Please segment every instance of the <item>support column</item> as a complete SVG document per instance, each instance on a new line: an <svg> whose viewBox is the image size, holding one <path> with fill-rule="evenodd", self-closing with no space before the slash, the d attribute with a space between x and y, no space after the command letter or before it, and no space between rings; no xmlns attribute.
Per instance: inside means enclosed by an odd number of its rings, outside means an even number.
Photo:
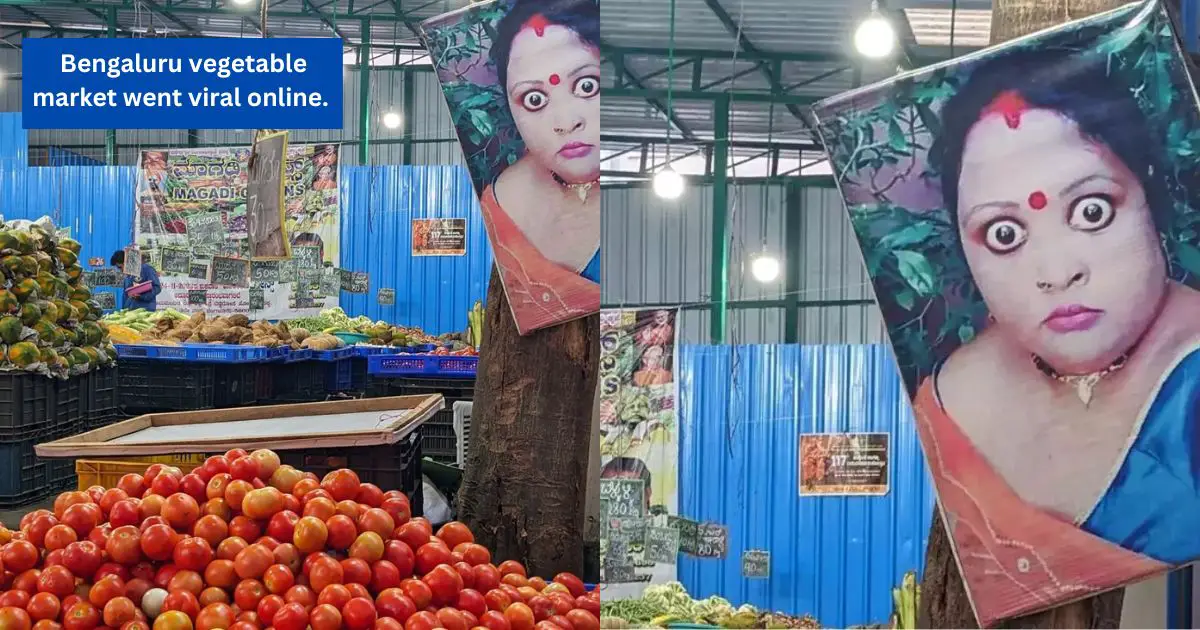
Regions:
<svg viewBox="0 0 1200 630"><path fill-rule="evenodd" d="M799 317L803 253L802 249L803 201L804 190L800 180L796 179L787 181L785 204L785 244L783 253L785 274L785 308L784 339L785 343L799 343Z"/></svg>
<svg viewBox="0 0 1200 630"><path fill-rule="evenodd" d="M105 163L109 165L116 165L118 160L118 156L116 136L116 130L112 129L108 129L105 133ZM117 25L117 8L113 6L106 7L106 22L107 30L106 34L108 38L115 38Z"/></svg>
<svg viewBox="0 0 1200 630"><path fill-rule="evenodd" d="M368 165L370 161L369 147L371 114L370 105L371 33L371 17L362 18L362 30L361 45L359 49L359 85L360 89L359 128L359 165Z"/></svg>
<svg viewBox="0 0 1200 630"><path fill-rule="evenodd" d="M722 93L714 102L713 184L711 287L710 296L711 301L710 334L712 344L721 344L725 342L728 289L728 168L730 96Z"/></svg>
<svg viewBox="0 0 1200 630"><path fill-rule="evenodd" d="M413 120L415 86L415 72L411 70L404 70L402 83L403 93L403 124L402 163L406 165L411 165L413 161L413 133L414 127Z"/></svg>

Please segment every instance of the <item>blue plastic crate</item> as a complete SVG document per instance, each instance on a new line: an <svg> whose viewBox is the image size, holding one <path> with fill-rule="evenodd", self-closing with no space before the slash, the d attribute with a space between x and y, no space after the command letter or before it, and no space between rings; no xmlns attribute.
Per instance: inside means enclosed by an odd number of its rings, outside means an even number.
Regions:
<svg viewBox="0 0 1200 630"><path fill-rule="evenodd" d="M384 355L368 357L368 373L377 376L423 376L449 378L475 378L477 370L478 357L470 356L398 355Z"/></svg>
<svg viewBox="0 0 1200 630"><path fill-rule="evenodd" d="M354 356L357 352L355 347L351 346L333 350L316 350L312 351L312 358L319 361L328 361L332 362L337 361Z"/></svg>
<svg viewBox="0 0 1200 630"><path fill-rule="evenodd" d="M331 362L326 368L326 391L330 393L338 393L351 391L353 388L353 368L352 364L355 358L351 357Z"/></svg>
<svg viewBox="0 0 1200 630"><path fill-rule="evenodd" d="M309 349L291 350L289 347L288 352L285 353L283 361L285 363L293 363L301 361L310 360L313 358L313 351Z"/></svg>
<svg viewBox="0 0 1200 630"><path fill-rule="evenodd" d="M391 354L396 352L398 348L386 346L358 345L354 347L357 357L366 357L383 354Z"/></svg>
<svg viewBox="0 0 1200 630"><path fill-rule="evenodd" d="M116 345L119 358L209 363L246 363L261 362L269 359L268 348L256 346L231 345L185 344L180 346L122 345Z"/></svg>

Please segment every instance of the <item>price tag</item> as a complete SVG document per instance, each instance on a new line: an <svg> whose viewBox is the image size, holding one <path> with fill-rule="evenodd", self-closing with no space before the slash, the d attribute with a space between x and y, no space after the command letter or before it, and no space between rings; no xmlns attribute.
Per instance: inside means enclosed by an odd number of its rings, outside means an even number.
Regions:
<svg viewBox="0 0 1200 630"><path fill-rule="evenodd" d="M668 527L676 529L679 533L679 548L680 552L692 555L696 555L698 548L698 530L699 524L695 521L685 518L672 516L668 518Z"/></svg>
<svg viewBox="0 0 1200 630"><path fill-rule="evenodd" d="M319 284L319 294L328 297L335 297L339 296L341 291L340 270L332 268L327 268L321 276Z"/></svg>
<svg viewBox="0 0 1200 630"><path fill-rule="evenodd" d="M252 261L250 268L250 279L252 283L259 284L272 284L280 282L280 264L276 261Z"/></svg>
<svg viewBox="0 0 1200 630"><path fill-rule="evenodd" d="M297 281L298 277L298 270L294 259L281 260L277 262L279 276L278 283L293 283Z"/></svg>
<svg viewBox="0 0 1200 630"><path fill-rule="evenodd" d="M253 311L262 310L265 308L265 297L263 289L259 288L249 288L249 309Z"/></svg>
<svg viewBox="0 0 1200 630"><path fill-rule="evenodd" d="M140 250L134 247L129 247L124 250L125 256L124 263L122 269L124 275L137 278L141 276L142 259L142 255Z"/></svg>
<svg viewBox="0 0 1200 630"><path fill-rule="evenodd" d="M339 281L341 290L349 293L360 294L365 294L369 292L369 275L365 272L353 272L346 270L339 270Z"/></svg>
<svg viewBox="0 0 1200 630"><path fill-rule="evenodd" d="M201 263L191 263L189 267L188 277L192 279L204 280L208 280L208 265Z"/></svg>
<svg viewBox="0 0 1200 630"><path fill-rule="evenodd" d="M295 296L292 300L292 308L298 309L315 308L318 306L316 300L310 296Z"/></svg>
<svg viewBox="0 0 1200 630"><path fill-rule="evenodd" d="M742 565L742 576L749 578L767 578L770 574L770 553L763 550L747 550L742 553L741 563Z"/></svg>
<svg viewBox="0 0 1200 630"><path fill-rule="evenodd" d="M202 289L193 289L188 291L188 306L205 306L207 303L207 291Z"/></svg>
<svg viewBox="0 0 1200 630"><path fill-rule="evenodd" d="M320 269L324 266L321 257L321 248L316 246L298 246L292 248L293 258L298 269Z"/></svg>
<svg viewBox="0 0 1200 630"><path fill-rule="evenodd" d="M91 282L90 286L95 287L123 287L124 278L122 270L115 268L101 268L92 272Z"/></svg>
<svg viewBox="0 0 1200 630"><path fill-rule="evenodd" d="M605 566L606 574L606 583L628 583L637 581L635 570L633 565L628 563L610 563Z"/></svg>
<svg viewBox="0 0 1200 630"><path fill-rule="evenodd" d="M647 520L640 518L611 518L609 526L609 541L622 541L632 545L644 545L647 528Z"/></svg>
<svg viewBox="0 0 1200 630"><path fill-rule="evenodd" d="M200 211L185 217L185 224L188 238L192 246L217 245L225 240L225 229L221 213L210 211Z"/></svg>
<svg viewBox="0 0 1200 630"><path fill-rule="evenodd" d="M377 296L377 301L379 305L386 306L391 306L395 304L395 290L386 288L384 289L379 289Z"/></svg>
<svg viewBox="0 0 1200 630"><path fill-rule="evenodd" d="M116 308L116 294L109 291L100 291L93 293L92 298L96 305L103 310L112 310Z"/></svg>
<svg viewBox="0 0 1200 630"><path fill-rule="evenodd" d="M250 261L233 258L221 257L214 257L211 262L210 269L210 283L222 286L243 287L247 286L250 272Z"/></svg>
<svg viewBox="0 0 1200 630"><path fill-rule="evenodd" d="M667 564L676 564L680 545L680 535L679 530L668 527L648 527L645 531L645 539L644 558L649 561Z"/></svg>
<svg viewBox="0 0 1200 630"><path fill-rule="evenodd" d="M601 479L601 500L609 500L609 516L615 518L628 518L635 517L640 518L645 516L645 489L644 482L640 479Z"/></svg>
<svg viewBox="0 0 1200 630"><path fill-rule="evenodd" d="M164 275L186 275L189 273L191 264L191 256L189 251L175 248L163 248L161 251L161 270Z"/></svg>
<svg viewBox="0 0 1200 630"><path fill-rule="evenodd" d="M727 551L727 539L728 535L727 528L723 525L715 523L701 523L698 529L696 557L724 558Z"/></svg>

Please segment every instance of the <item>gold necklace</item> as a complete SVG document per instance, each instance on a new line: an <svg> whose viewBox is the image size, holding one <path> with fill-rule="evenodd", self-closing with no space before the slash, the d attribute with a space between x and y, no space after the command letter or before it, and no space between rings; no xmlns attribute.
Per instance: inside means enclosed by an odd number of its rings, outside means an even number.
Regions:
<svg viewBox="0 0 1200 630"><path fill-rule="evenodd" d="M566 181L557 174L552 172L553 179L562 187L575 191L582 203L586 202L589 194L594 185L598 184L599 179L583 183L570 183Z"/></svg>
<svg viewBox="0 0 1200 630"><path fill-rule="evenodd" d="M1126 366L1132 348L1121 355L1107 367L1099 371L1082 375L1065 375L1058 372L1043 359L1035 354L1030 355L1035 367L1045 375L1059 382L1070 385L1074 388L1077 396L1086 408L1090 404L1096 385L1104 378Z"/></svg>

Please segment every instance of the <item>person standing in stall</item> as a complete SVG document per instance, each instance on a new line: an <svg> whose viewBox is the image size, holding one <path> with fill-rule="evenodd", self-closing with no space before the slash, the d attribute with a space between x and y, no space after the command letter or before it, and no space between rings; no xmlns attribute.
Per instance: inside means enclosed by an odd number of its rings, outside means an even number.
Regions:
<svg viewBox="0 0 1200 630"><path fill-rule="evenodd" d="M143 309L149 311L156 311L156 298L161 292L161 284L158 274L151 265L143 261L139 274L136 278L128 275L124 276L124 297L123 308L130 310ZM117 250L111 257L110 264L121 270L124 266L126 253L122 250ZM149 289L139 293L135 288L145 283L150 283Z"/></svg>

